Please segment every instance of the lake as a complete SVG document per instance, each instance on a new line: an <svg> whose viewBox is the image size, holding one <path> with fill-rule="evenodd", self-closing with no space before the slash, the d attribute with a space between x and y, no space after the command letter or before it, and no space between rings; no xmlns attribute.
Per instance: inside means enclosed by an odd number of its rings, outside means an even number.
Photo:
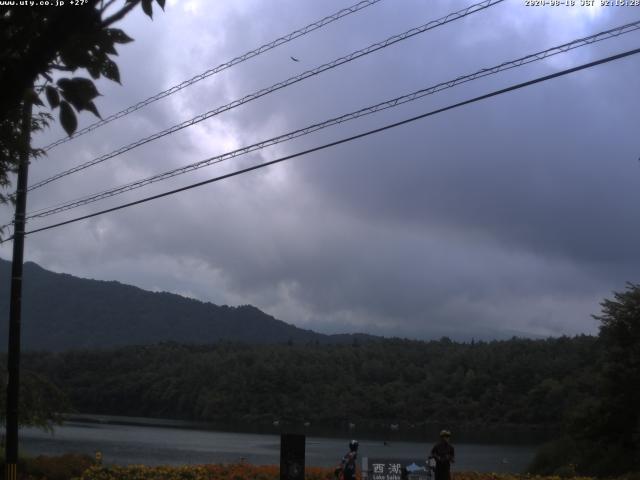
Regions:
<svg viewBox="0 0 640 480"><path fill-rule="evenodd" d="M176 465L237 462L243 459L253 464L279 464L280 439L278 435L225 432L165 426L130 425L73 420L56 428L54 433L50 434L37 429L25 428L20 431L21 451L33 455L58 455L71 452L94 455L96 451L102 451L104 464L119 464ZM457 460L454 470L471 470L487 472L522 472L532 459L536 449L535 445L492 445L469 443L454 443ZM382 441L360 439L359 457L423 460L431 446L424 443L400 441L389 441L386 446ZM308 436L306 440L306 464L310 466L335 466L343 454L347 452L349 438L329 438Z"/></svg>

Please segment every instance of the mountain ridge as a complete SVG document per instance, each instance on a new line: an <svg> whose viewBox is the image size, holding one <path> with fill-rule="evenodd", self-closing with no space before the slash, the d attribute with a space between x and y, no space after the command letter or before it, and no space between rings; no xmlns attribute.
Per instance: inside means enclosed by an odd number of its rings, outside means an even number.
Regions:
<svg viewBox="0 0 640 480"><path fill-rule="evenodd" d="M254 344L265 344L290 342L330 344L369 341L377 337L366 334L341 334L329 335L297 327L276 318L251 305L230 306L211 303L168 292L155 292L119 282L81 278L65 273L52 272L33 262L24 262L22 333L23 349L58 351L70 349L100 349L134 345L147 345L170 341L185 343L204 344L226 341ZM8 329L10 262L0 258L0 350L6 351Z"/></svg>

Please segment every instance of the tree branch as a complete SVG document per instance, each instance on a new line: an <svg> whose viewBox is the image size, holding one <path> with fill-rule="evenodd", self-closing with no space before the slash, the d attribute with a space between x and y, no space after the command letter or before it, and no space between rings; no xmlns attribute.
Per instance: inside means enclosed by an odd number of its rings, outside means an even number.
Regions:
<svg viewBox="0 0 640 480"><path fill-rule="evenodd" d="M107 1L106 5L103 3L102 2L101 6L100 10L102 15L112 4L116 2L116 0L109 0L110 1Z"/></svg>
<svg viewBox="0 0 640 480"><path fill-rule="evenodd" d="M132 9L136 7L140 0L135 0L125 6L117 12L102 21L102 26L107 27L120 20L126 16Z"/></svg>
<svg viewBox="0 0 640 480"><path fill-rule="evenodd" d="M55 64L51 64L47 66L49 67L47 68L51 69L69 72L73 72L75 70L71 68L66 66Z"/></svg>

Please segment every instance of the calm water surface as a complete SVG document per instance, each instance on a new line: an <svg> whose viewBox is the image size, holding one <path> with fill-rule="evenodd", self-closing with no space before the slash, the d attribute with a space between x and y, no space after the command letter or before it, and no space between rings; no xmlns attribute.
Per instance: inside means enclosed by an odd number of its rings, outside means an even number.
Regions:
<svg viewBox="0 0 640 480"><path fill-rule="evenodd" d="M253 464L279 464L280 436L272 435L198 430L157 426L139 426L69 421L50 434L31 428L21 430L21 450L32 455L58 455L70 452L85 453L93 456L96 451L102 451L105 464L122 464L175 465L236 462L243 458ZM524 446L469 444L455 444L456 450L456 470L472 470L490 472L522 472L533 458L536 446ZM388 446L379 441L361 440L359 454L371 458L424 459L430 446L424 443L406 442L389 442ZM347 449L348 439L307 437L306 448L306 464L312 466L334 466Z"/></svg>

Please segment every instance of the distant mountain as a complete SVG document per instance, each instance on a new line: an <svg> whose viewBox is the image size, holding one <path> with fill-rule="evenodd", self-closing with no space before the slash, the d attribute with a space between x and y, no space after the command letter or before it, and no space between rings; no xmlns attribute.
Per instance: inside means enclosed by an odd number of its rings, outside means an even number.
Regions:
<svg viewBox="0 0 640 480"><path fill-rule="evenodd" d="M279 320L250 305L236 307L220 306L164 292L152 292L114 281L102 281L79 278L46 270L31 261L24 264L22 335L22 349L56 351L71 349L98 349L129 345L144 345L170 341L184 343L207 344L222 340L256 344L282 343L290 341L297 343L350 343L356 341L365 341L375 338L364 334L326 335L299 328ZM10 262L0 259L0 351L6 351L8 328L9 304Z"/></svg>

